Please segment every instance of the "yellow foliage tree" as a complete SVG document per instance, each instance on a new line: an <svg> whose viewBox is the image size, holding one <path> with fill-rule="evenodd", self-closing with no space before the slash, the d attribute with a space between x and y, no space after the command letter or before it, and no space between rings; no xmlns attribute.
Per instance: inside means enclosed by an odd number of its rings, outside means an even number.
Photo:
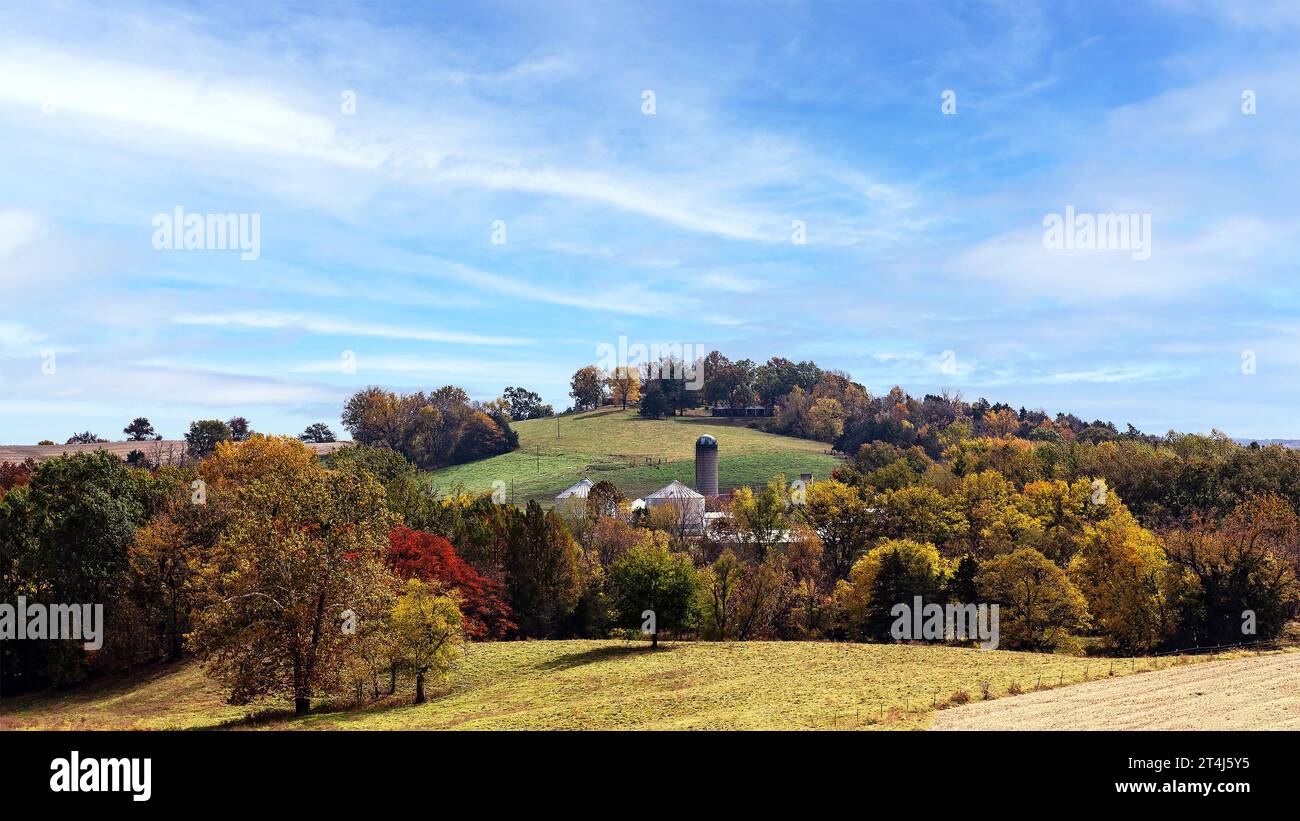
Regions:
<svg viewBox="0 0 1300 821"><path fill-rule="evenodd" d="M428 678L438 681L445 680L463 651L465 640L462 615L454 595L441 595L437 589L416 579L411 579L393 609L391 616L391 630L399 664L415 676L415 705L426 702L425 683Z"/></svg>
<svg viewBox="0 0 1300 821"><path fill-rule="evenodd" d="M1107 520L1085 527L1069 569L1071 579L1086 598L1096 628L1119 649L1149 651L1169 637L1177 627L1173 597L1178 582L1167 560L1163 546L1155 535L1144 529L1127 510L1119 510Z"/></svg>
<svg viewBox="0 0 1300 821"><path fill-rule="evenodd" d="M634 403L640 400L641 392L641 380L636 368L628 366L618 366L606 376L606 384L614 401L621 404L625 410L629 403Z"/></svg>

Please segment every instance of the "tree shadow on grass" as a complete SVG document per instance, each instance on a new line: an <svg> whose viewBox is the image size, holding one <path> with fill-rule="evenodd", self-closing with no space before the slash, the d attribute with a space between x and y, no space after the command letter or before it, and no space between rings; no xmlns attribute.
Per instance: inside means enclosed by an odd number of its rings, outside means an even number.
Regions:
<svg viewBox="0 0 1300 821"><path fill-rule="evenodd" d="M670 645L664 644L654 650L646 643L630 643L622 646L603 647L567 654L537 665L537 669L546 670L565 670L596 662L657 653L671 652L674 648Z"/></svg>
<svg viewBox="0 0 1300 821"><path fill-rule="evenodd" d="M287 725L283 729L293 729L295 724L303 722L314 717L329 716L344 717L353 714L384 710L396 707L409 706L409 696L403 693L399 696L382 696L377 700L368 700L360 704L353 702L326 701L313 705L307 714L299 715L290 707L266 707L252 711L240 717L228 719L217 724L202 729L229 730L259 727L269 725Z"/></svg>
<svg viewBox="0 0 1300 821"><path fill-rule="evenodd" d="M198 730L230 730L244 728L251 728L274 723L289 722L296 718L302 718L306 716L296 716L292 708L284 707L282 708L267 708L258 710L237 718L228 719L207 727L195 727L189 729ZM337 712L324 706L310 711L309 715L321 712Z"/></svg>

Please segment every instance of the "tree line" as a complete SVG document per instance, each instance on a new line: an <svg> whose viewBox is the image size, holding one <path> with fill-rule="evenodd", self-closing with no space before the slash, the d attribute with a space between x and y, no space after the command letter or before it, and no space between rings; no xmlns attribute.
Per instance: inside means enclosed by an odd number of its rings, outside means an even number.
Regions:
<svg viewBox="0 0 1300 821"><path fill-rule="evenodd" d="M1034 436L1011 424L1011 414L978 403L941 424L940 405L899 396L890 415L832 476L803 487L780 478L709 502L721 515L703 535L673 506L633 510L618 487L600 481L579 510L508 505L489 494L432 491L422 470L509 445L510 402L476 405L455 387L405 396L371 387L353 396L343 414L356 442L319 459L297 439L254 434L211 437L181 464L131 466L102 450L0 467L0 598L105 603L109 621L104 648L89 654L76 642L4 642L0 667L9 690L74 681L87 675L165 659L198 657L236 703L283 696L301 712L323 698L377 699L395 692L400 675L414 682L416 700L448 675L466 641L637 635L713 640L888 640L892 606L921 595L929 603L997 603L1002 611L1002 648L1128 654L1276 637L1297 613L1300 548L1295 455L1278 447L1241 447L1220 436Z"/></svg>

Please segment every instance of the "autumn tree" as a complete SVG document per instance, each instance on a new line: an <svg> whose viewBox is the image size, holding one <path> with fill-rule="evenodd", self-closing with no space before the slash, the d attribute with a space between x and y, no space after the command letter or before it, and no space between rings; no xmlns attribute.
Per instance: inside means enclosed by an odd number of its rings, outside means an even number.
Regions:
<svg viewBox="0 0 1300 821"><path fill-rule="evenodd" d="M517 435L510 428L508 414L498 408L473 404L464 390L455 386L444 386L428 393L398 394L373 386L357 392L345 404L341 421L358 444L386 447L402 454L413 464L423 469L434 469L507 452L518 446Z"/></svg>
<svg viewBox="0 0 1300 821"><path fill-rule="evenodd" d="M1238 643L1275 637L1281 630L1288 613L1300 596L1292 557L1300 542L1300 521L1287 501L1271 494L1250 499L1217 525L1212 520L1196 517L1190 526L1164 534L1169 560L1190 575L1193 584L1183 607L1184 639L1201 645ZM1254 627L1254 632L1246 632L1247 625Z"/></svg>
<svg viewBox="0 0 1300 821"><path fill-rule="evenodd" d="M810 416L812 401L804 389L796 385L777 400L771 427L773 431L787 435L805 438L812 438L813 425Z"/></svg>
<svg viewBox="0 0 1300 821"><path fill-rule="evenodd" d="M586 551L594 556L602 567L608 567L618 560L633 546L637 543L640 529L619 518L603 516L591 520L583 533L582 544Z"/></svg>
<svg viewBox="0 0 1300 821"><path fill-rule="evenodd" d="M954 506L963 519L966 526L964 550L979 559L1006 553L1019 546L1036 543L1041 539L1042 527L1038 522L1014 507L1015 486L998 472L989 470L963 477L953 498Z"/></svg>
<svg viewBox="0 0 1300 821"><path fill-rule="evenodd" d="M441 595L436 588L416 579L410 579L392 611L390 623L399 665L415 676L415 704L426 703L425 683L428 678L438 681L445 680L463 651L465 640L462 617L454 595Z"/></svg>
<svg viewBox="0 0 1300 821"><path fill-rule="evenodd" d="M1157 537L1140 526L1130 513L1122 509L1106 520L1085 526L1069 568L1070 577L1087 601L1094 627L1119 650L1149 652L1170 637L1176 627L1176 606L1180 586L1166 558L1164 548Z"/></svg>
<svg viewBox="0 0 1300 821"><path fill-rule="evenodd" d="M903 539L883 541L856 561L847 578L838 584L836 592L849 632L880 641L891 640L892 608L901 603L911 606L916 595L932 601L938 599L951 569L950 563L941 557L934 545Z"/></svg>
<svg viewBox="0 0 1300 821"><path fill-rule="evenodd" d="M399 396L380 387L370 386L355 393L346 401L342 414L343 427L352 434L353 440L361 444L385 446L396 451L403 452L418 409L424 398L422 395Z"/></svg>
<svg viewBox="0 0 1300 821"><path fill-rule="evenodd" d="M895 539L910 539L934 544L946 558L955 558L967 551L969 544L965 537L968 533L967 522L954 501L935 488L924 485L914 485L886 492L881 498L880 528L883 536Z"/></svg>
<svg viewBox="0 0 1300 821"><path fill-rule="evenodd" d="M588 493L586 501L586 507L588 516L594 519L602 517L612 517L618 514L620 507L624 501L624 497L615 484L607 480L602 479L592 486Z"/></svg>
<svg viewBox="0 0 1300 821"><path fill-rule="evenodd" d="M787 610L793 590L793 580L789 572L785 555L776 552L767 554L764 558L746 562L742 568L736 589L733 609L734 613L735 636L739 641L775 637L775 630L781 617Z"/></svg>
<svg viewBox="0 0 1300 821"><path fill-rule="evenodd" d="M506 435L494 419L482 412L472 412L461 424L452 453L452 463L462 463L476 460L507 452L512 449Z"/></svg>
<svg viewBox="0 0 1300 821"><path fill-rule="evenodd" d="M640 399L641 391L641 381L636 368L629 366L618 366L605 377L605 385L615 402L620 404L625 411L629 403L635 403Z"/></svg>
<svg viewBox="0 0 1300 821"><path fill-rule="evenodd" d="M1062 480L1028 482L1013 502L1017 509L1038 522L1042 537L1033 546L1049 558L1063 566L1068 565L1078 547L1085 528L1112 514L1127 516L1128 512L1116 496L1110 492L1095 493L1091 482L1083 477L1070 482Z"/></svg>
<svg viewBox="0 0 1300 821"><path fill-rule="evenodd" d="M778 475L756 494L750 487L742 487L734 491L730 505L730 515L723 525L723 536L733 542L741 554L760 562L781 542L789 525L786 484L783 476Z"/></svg>
<svg viewBox="0 0 1300 821"><path fill-rule="evenodd" d="M400 526L390 533L386 562L393 573L403 579L417 579L456 594L460 610L464 617L464 631L470 638L492 640L506 638L516 630L513 615L507 603L504 585L494 579L485 577L459 556L450 542L443 537Z"/></svg>
<svg viewBox="0 0 1300 821"><path fill-rule="evenodd" d="M785 559L793 587L789 626L797 637L808 639L818 638L828 626L833 598L829 591L832 581L825 568L823 548L815 533L805 526L798 526L795 531L796 537L785 546Z"/></svg>
<svg viewBox="0 0 1300 821"><path fill-rule="evenodd" d="M148 523L137 532L129 551L130 586L132 605L139 610L142 637L152 656L175 660L181 658L185 649L185 637L192 629L194 613L200 602L196 594L202 583L204 567L224 528L225 508L219 504L196 503L191 484L198 476L192 469L173 470L176 489L162 499Z"/></svg>
<svg viewBox="0 0 1300 821"><path fill-rule="evenodd" d="M33 458L29 457L21 462L0 462L0 500L4 497L5 493L13 488L27 484L35 470L38 464Z"/></svg>
<svg viewBox="0 0 1300 821"><path fill-rule="evenodd" d="M1017 415L1009 408L1004 408L999 410L986 413L980 420L982 426L989 436L999 438L1010 436L1018 432L1020 425Z"/></svg>
<svg viewBox="0 0 1300 821"><path fill-rule="evenodd" d="M834 580L845 577L858 557L866 549L873 524L872 506L861 489L835 480L818 481L806 490L806 503L795 508L796 512L816 533L821 542L825 564Z"/></svg>
<svg viewBox="0 0 1300 821"><path fill-rule="evenodd" d="M1070 581L1064 570L1032 548L1020 548L1009 553L997 556L982 563L975 581L983 601L999 604L1000 644L1010 649L1025 649L1037 651L1052 651L1071 634L1087 625L1087 601Z"/></svg>
<svg viewBox="0 0 1300 821"><path fill-rule="evenodd" d="M366 473L330 471L301 443L292 438L255 435L243 443L222 442L201 468L207 487L207 503L221 506L225 521L198 586L206 605L199 610L191 640L210 672L228 688L232 703L246 703L261 696L288 694L299 715L308 712L313 697L337 681L336 670L345 663L350 637L344 626L349 621L379 618L390 609L393 583L383 564L392 522L380 485Z"/></svg>
<svg viewBox="0 0 1300 821"><path fill-rule="evenodd" d="M828 397L815 398L808 412L809 438L833 444L843 433L845 420L848 414L838 400Z"/></svg>
<svg viewBox="0 0 1300 821"><path fill-rule="evenodd" d="M701 628L703 637L708 639L725 640L733 636L737 593L743 566L732 550L725 548L715 561L699 573L699 583L702 615Z"/></svg>
<svg viewBox="0 0 1300 821"><path fill-rule="evenodd" d="M570 396L575 400L575 408L580 410L597 408L601 405L604 397L604 380L603 375L599 368L590 364L579 369L572 376Z"/></svg>

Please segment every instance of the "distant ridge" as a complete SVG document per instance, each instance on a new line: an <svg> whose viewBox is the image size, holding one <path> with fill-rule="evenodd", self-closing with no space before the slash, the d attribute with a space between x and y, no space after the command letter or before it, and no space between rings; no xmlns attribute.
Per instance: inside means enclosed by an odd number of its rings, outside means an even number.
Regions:
<svg viewBox="0 0 1300 821"><path fill-rule="evenodd" d="M151 459L156 459L163 463L172 463L185 453L187 443L183 440L145 440L95 443L76 443L57 445L0 445L0 462L21 462L30 457L39 462L61 455L104 450L124 459L134 450L139 450ZM320 456L326 454L337 448L353 444L350 440L327 443L303 443Z"/></svg>
<svg viewBox="0 0 1300 821"><path fill-rule="evenodd" d="M1233 441L1239 444L1247 446L1252 442L1256 442L1261 446L1278 445L1293 449L1300 449L1300 439L1269 438L1265 439L1237 438L1233 438Z"/></svg>

